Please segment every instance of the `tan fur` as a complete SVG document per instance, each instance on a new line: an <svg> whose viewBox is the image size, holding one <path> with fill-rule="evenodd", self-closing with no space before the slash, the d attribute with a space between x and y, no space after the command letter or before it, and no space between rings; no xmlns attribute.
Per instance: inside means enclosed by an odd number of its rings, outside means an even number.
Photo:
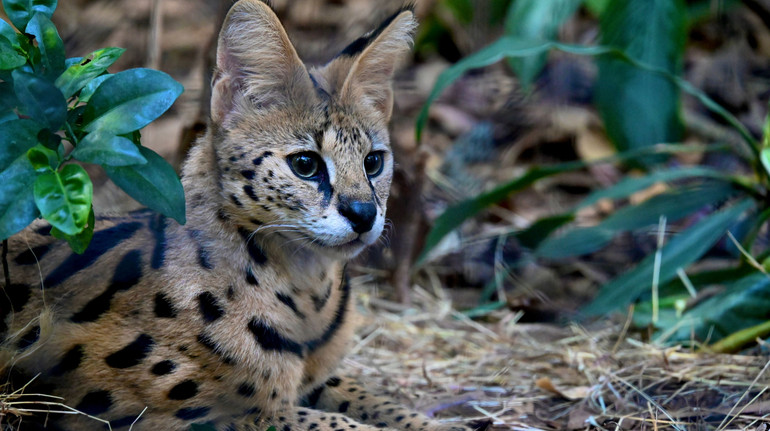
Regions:
<svg viewBox="0 0 770 431"><path fill-rule="evenodd" d="M213 79L212 120L208 134L194 147L182 171L187 203L187 223L184 227L150 212L100 219L91 249L79 258L45 232L46 224L39 222L10 240L11 281L0 303L6 337L0 353L7 374L41 375L36 381L71 406L113 422L113 429L126 429L147 408L133 430L182 430L199 421L226 430L264 429L274 424L280 431L393 428L421 430L461 429L439 424L371 394L347 380L332 378L347 349L354 327L352 299L343 274L343 263L380 236L393 168L387 128L392 104L391 80L397 62L408 49L415 23L411 11L402 11L364 49L307 72L273 12L259 0L242 0L233 6L220 35L217 70ZM303 152L320 156L327 169L315 179L301 179L289 164L292 156ZM48 417L47 421L68 430L99 429L99 424L83 416ZM385 164L381 173L370 177L364 170L365 156L381 151ZM369 224L357 231L353 217L364 217ZM344 205L357 208L355 215L344 214Z"/></svg>

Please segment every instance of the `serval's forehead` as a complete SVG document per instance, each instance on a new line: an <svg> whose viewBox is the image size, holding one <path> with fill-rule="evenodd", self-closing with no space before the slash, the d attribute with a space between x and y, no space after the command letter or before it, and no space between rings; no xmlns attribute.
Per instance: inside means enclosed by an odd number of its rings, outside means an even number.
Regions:
<svg viewBox="0 0 770 431"><path fill-rule="evenodd" d="M325 117L320 131L323 138L320 142L323 151L335 154L345 154L349 155L360 154L365 154L372 150L374 144L379 133L375 125L363 121L360 116L348 110L336 107L330 107L324 110Z"/></svg>

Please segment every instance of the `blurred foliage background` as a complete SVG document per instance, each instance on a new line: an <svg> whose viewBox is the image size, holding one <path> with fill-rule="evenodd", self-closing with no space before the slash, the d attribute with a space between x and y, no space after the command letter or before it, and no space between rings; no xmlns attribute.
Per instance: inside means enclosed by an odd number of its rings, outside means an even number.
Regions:
<svg viewBox="0 0 770 431"><path fill-rule="evenodd" d="M386 294L408 303L413 285L427 286L453 298L455 306L474 318L492 320L499 310L514 310L522 321L566 321L616 313L629 317L642 335L664 343L680 342L726 350L740 349L770 334L770 283L767 278L770 157L767 116L770 73L770 1L758 0L418 0L414 4L421 23L412 58L398 76L392 136L397 166L389 208L391 224L384 246L359 260L358 270L376 274ZM184 84L185 92L167 115L143 131L143 142L178 167L190 143L205 129L213 36L229 3L212 0L69 0L61 3L54 18L70 55L83 55L105 45L128 48L112 71L138 66L162 69ZM321 64L400 5L401 1L349 0L273 0L273 4L304 60ZM85 166L95 181L96 212L130 210L137 205L118 191L95 166Z"/></svg>

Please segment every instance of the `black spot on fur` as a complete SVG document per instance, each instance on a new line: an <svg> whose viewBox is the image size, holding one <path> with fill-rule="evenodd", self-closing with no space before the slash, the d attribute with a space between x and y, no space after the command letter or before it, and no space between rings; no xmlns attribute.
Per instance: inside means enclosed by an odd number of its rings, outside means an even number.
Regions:
<svg viewBox="0 0 770 431"><path fill-rule="evenodd" d="M39 339L40 333L40 326L36 326L32 328L20 338L17 344L17 348L20 350L26 349L33 344Z"/></svg>
<svg viewBox="0 0 770 431"><path fill-rule="evenodd" d="M222 317L224 312L217 299L211 292L204 292L198 295L199 309L203 319L207 322L212 322Z"/></svg>
<svg viewBox="0 0 770 431"><path fill-rule="evenodd" d="M173 387L168 393L167 398L173 400L184 400L189 399L195 396L198 392L198 384L193 381L189 380L185 380L178 384Z"/></svg>
<svg viewBox="0 0 770 431"><path fill-rule="evenodd" d="M71 321L77 323L92 322L98 320L100 316L109 311L111 302L114 296L121 291L127 290L134 286L142 277L141 256L141 250L132 250L123 257L116 267L111 283L104 292L91 300L79 311L70 318Z"/></svg>
<svg viewBox="0 0 770 431"><path fill-rule="evenodd" d="M257 286L260 284L259 283L251 268L252 267L247 267L246 270L246 281L251 285Z"/></svg>
<svg viewBox="0 0 770 431"><path fill-rule="evenodd" d="M321 385L306 395L302 401L302 406L311 408L315 408L326 386L325 385Z"/></svg>
<svg viewBox="0 0 770 431"><path fill-rule="evenodd" d="M248 328L254 336L256 341L263 349L268 351L287 352L294 354L300 357L303 357L302 347L300 344L281 335L273 328L255 317L248 324Z"/></svg>
<svg viewBox="0 0 770 431"><path fill-rule="evenodd" d="M260 156L252 160L252 163L256 166L260 166L264 159L273 155L273 153L269 151L266 151Z"/></svg>
<svg viewBox="0 0 770 431"><path fill-rule="evenodd" d="M204 334L202 333L198 335L197 340L200 344L208 349L213 353L220 357L222 361L226 364L230 365L235 363L235 360L219 348L212 339Z"/></svg>
<svg viewBox="0 0 770 431"><path fill-rule="evenodd" d="M255 172L252 170L243 170L240 172L243 177L249 180L252 180L255 176Z"/></svg>
<svg viewBox="0 0 770 431"><path fill-rule="evenodd" d="M259 198L256 194L254 189L253 186L249 185L244 185L243 188L244 193L251 199L256 202L259 202Z"/></svg>
<svg viewBox="0 0 770 431"><path fill-rule="evenodd" d="M350 402L348 401L344 401L338 407L338 411L341 413L346 413L350 405Z"/></svg>
<svg viewBox="0 0 770 431"><path fill-rule="evenodd" d="M164 375L168 374L172 372L176 369L177 365L173 361L169 360L164 360L157 363L152 367L151 372L155 375Z"/></svg>
<svg viewBox="0 0 770 431"><path fill-rule="evenodd" d="M295 315L301 319L303 319L306 317L298 308L295 302L291 296L284 294L280 292L276 292L276 296L278 300L291 309L295 314Z"/></svg>
<svg viewBox="0 0 770 431"><path fill-rule="evenodd" d="M25 251L16 256L14 262L18 265L33 265L37 264L38 260L42 258L50 249L50 245L41 245Z"/></svg>
<svg viewBox="0 0 770 431"><path fill-rule="evenodd" d="M154 340L148 334L140 334L135 340L120 350L111 354L105 358L106 363L112 368L125 369L139 364L150 352L154 345Z"/></svg>
<svg viewBox="0 0 770 431"><path fill-rule="evenodd" d="M58 364L51 369L50 374L54 376L60 376L69 371L75 370L79 367L84 355L83 345L78 344L69 349L62 357Z"/></svg>
<svg viewBox="0 0 770 431"><path fill-rule="evenodd" d="M235 205L238 207L242 207L243 205L235 194L231 194L230 197L230 199L233 203Z"/></svg>
<svg viewBox="0 0 770 431"><path fill-rule="evenodd" d="M333 376L327 380L325 384L330 387L337 387L341 384L341 380L339 377Z"/></svg>
<svg viewBox="0 0 770 431"><path fill-rule="evenodd" d="M233 300L235 296L235 290L233 286L232 285L228 287L226 294L227 299L229 300Z"/></svg>
<svg viewBox="0 0 770 431"><path fill-rule="evenodd" d="M43 286L46 289L54 288L62 283L78 272L92 265L98 258L130 237L143 225L138 222L130 222L121 224L101 231L95 232L92 240L89 246L82 255L72 254L57 267L44 279Z"/></svg>
<svg viewBox="0 0 770 431"><path fill-rule="evenodd" d="M31 294L31 288L29 285L19 284L11 284L10 286L4 287L0 293L0 322L3 322L5 316L12 311L17 312L21 311L28 301Z"/></svg>
<svg viewBox="0 0 770 431"><path fill-rule="evenodd" d="M198 230L191 229L187 231L197 246L198 256L198 262L201 267L205 269L210 270L214 268L214 266L210 258L210 254L207 248L203 244L205 239L202 232Z"/></svg>
<svg viewBox="0 0 770 431"><path fill-rule="evenodd" d="M154 269L159 269L163 265L165 257L165 227L166 217L162 215L158 215L150 220L149 226L153 233L155 240L155 245L151 260L151 267Z"/></svg>
<svg viewBox="0 0 770 431"><path fill-rule="evenodd" d="M98 391L94 391L87 393L79 403L75 407L75 409L84 413L91 415L98 415L107 412L113 403L111 395L107 390L100 390Z"/></svg>
<svg viewBox="0 0 770 431"><path fill-rule="evenodd" d="M160 293L156 293L154 301L154 312L157 317L162 318L175 318L177 314L172 304L166 295Z"/></svg>
<svg viewBox="0 0 770 431"><path fill-rule="evenodd" d="M242 396L247 398L251 397L256 393L256 389L254 385L246 382L243 382L238 388L237 393Z"/></svg>
<svg viewBox="0 0 770 431"><path fill-rule="evenodd" d="M305 345L309 352L313 352L327 343L336 333L342 325L346 317L347 305L350 298L350 287L347 275L343 275L343 278L341 288L341 296L336 310L335 311L334 320L329 325L324 333L319 338L305 342Z"/></svg>
<svg viewBox="0 0 770 431"><path fill-rule="evenodd" d="M311 299L313 302L315 311L320 312L329 300L331 294L332 286L331 281L327 285L323 295L319 296L311 295Z"/></svg>
<svg viewBox="0 0 770 431"><path fill-rule="evenodd" d="M260 265L264 265L267 261L267 257L262 249L251 236L249 231L242 227L239 227L238 231L241 236L246 243L248 252L254 262Z"/></svg>
<svg viewBox="0 0 770 431"><path fill-rule="evenodd" d="M201 418L205 416L209 413L210 409L209 407L186 407L178 410L175 414L176 417L183 420L192 420Z"/></svg>

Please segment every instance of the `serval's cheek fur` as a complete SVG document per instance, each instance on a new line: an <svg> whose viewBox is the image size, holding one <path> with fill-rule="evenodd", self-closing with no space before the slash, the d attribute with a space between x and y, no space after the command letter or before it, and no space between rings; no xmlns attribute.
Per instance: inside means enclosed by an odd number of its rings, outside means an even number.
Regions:
<svg viewBox="0 0 770 431"><path fill-rule="evenodd" d="M275 14L259 0L241 0L232 6L219 37L216 71L212 82L211 121L209 130L190 152L181 175L187 202L187 225L181 226L161 215L145 210L123 216L99 217L90 248L80 256L50 234L51 227L40 221L9 240L10 284L0 279L1 374L22 375L16 390L33 377L40 387L25 390L63 397L63 403L89 415L110 421L112 429L187 431L195 423L209 424L220 430L340 430L373 431L384 427L424 431L464 429L441 424L380 398L346 378L336 377L354 331L353 295L344 272L345 261L376 241L382 232L393 165L387 127L392 105L391 79L397 61L407 53L416 22L410 9L400 10L376 30L356 41L325 66L309 69L300 60ZM44 424L63 430L95 429L103 425L84 415L44 415L31 427ZM307 166L300 169L290 163L299 153Z"/></svg>

